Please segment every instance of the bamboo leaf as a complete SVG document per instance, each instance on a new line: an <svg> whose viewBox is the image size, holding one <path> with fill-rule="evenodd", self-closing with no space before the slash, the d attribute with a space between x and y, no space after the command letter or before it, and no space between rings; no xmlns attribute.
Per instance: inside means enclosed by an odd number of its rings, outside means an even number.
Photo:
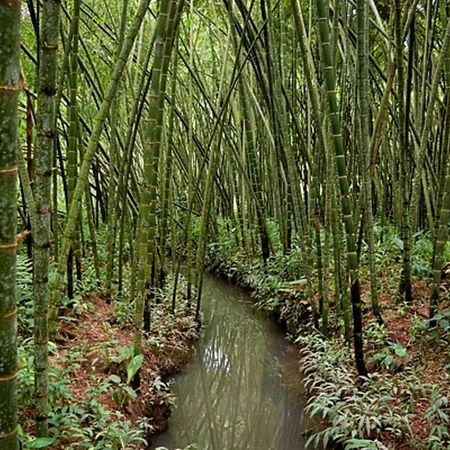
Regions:
<svg viewBox="0 0 450 450"><path fill-rule="evenodd" d="M143 362L143 355L136 355L127 366L127 383L129 384L135 375L137 374L141 367Z"/></svg>
<svg viewBox="0 0 450 450"><path fill-rule="evenodd" d="M45 448L51 445L55 442L55 438L47 438L43 437L45 438L38 438L28 444L26 444L27 448L37 449L44 448Z"/></svg>

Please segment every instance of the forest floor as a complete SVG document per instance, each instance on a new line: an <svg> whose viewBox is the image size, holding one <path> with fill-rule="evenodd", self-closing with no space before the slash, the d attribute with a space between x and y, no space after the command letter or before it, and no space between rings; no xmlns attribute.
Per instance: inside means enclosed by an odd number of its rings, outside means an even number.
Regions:
<svg viewBox="0 0 450 450"><path fill-rule="evenodd" d="M198 337L198 327L195 321L195 315L184 304L178 305L176 314L171 314L169 302L162 302L152 312L151 331L144 336L142 348L143 359L134 357L133 352L134 329L131 321L120 315L129 314L129 308L109 303L101 295L91 294L84 297L77 307L69 309L59 322L57 334L50 357L51 401L53 405L50 426L54 443L49 449L61 449L148 448L154 435L166 429L173 399L168 385L169 379L184 368L192 356L193 344ZM32 405L23 411L24 432L32 432ZM139 370L140 376L140 387L133 386L133 375Z"/></svg>
<svg viewBox="0 0 450 450"><path fill-rule="evenodd" d="M307 413L323 421L323 430L311 430L310 441L313 447L320 442L339 442L344 449L434 450L450 448L450 412L448 396L450 391L450 318L449 285L445 279L442 284L443 293L440 313L434 326L430 324L428 310L430 296L429 279L420 273L413 277L414 300L411 305L404 304L398 293L400 268L398 259L393 258L379 266L378 289L384 324L380 326L371 312L369 283L362 282L365 352L369 376L363 382L358 378L353 361L353 351L342 339L342 322L337 319L334 304L334 292L330 289L330 339L326 339L319 331L313 331L310 301L305 298L305 283L286 271L294 263L287 258L275 258L266 266L221 244L214 247L210 253L210 269L252 290L254 299L259 307L275 315L285 324L292 339L300 345L299 368L309 395ZM363 265L361 279L368 280L367 267ZM316 308L320 304L316 295Z"/></svg>
<svg viewBox="0 0 450 450"><path fill-rule="evenodd" d="M414 297L411 306L394 300L397 295L389 289L390 279L385 276L379 279L380 285L387 288L381 290L380 303L383 313L385 335L381 341L374 336L368 339L367 348L369 355L369 371L379 373L381 380L397 382L397 394L392 400L396 407L400 407L408 417L410 429L408 433L395 437L393 433L384 432L382 441L390 448L407 450L421 448L433 448L433 442L436 448L443 448L449 444L447 431L449 407L446 399L450 391L450 361L448 347L448 323L446 318L450 309L448 295L442 296L445 300L441 305L441 317L433 329L429 329L429 301L431 293L428 281L416 277L413 282ZM376 321L369 309L366 313L366 320ZM369 286L363 287L366 299L370 299ZM380 347L381 343L387 344L388 351ZM439 436L442 432L444 440L440 441Z"/></svg>

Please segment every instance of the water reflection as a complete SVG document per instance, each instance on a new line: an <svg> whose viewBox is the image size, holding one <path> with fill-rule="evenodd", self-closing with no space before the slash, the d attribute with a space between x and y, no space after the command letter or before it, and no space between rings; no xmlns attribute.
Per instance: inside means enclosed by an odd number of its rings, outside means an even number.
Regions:
<svg viewBox="0 0 450 450"><path fill-rule="evenodd" d="M203 449L214 450L298 450L305 448L302 436L303 424L303 405L299 404L300 399L298 373L295 366L295 350L286 344L281 333L271 321L253 313L248 303L249 299L243 291L213 277L209 277L205 280L203 309L205 324L204 334L197 347L197 356L185 374L177 378L173 391L177 398L177 404L169 423L169 431L153 441L155 446L165 446L170 449L181 448L194 443Z"/></svg>

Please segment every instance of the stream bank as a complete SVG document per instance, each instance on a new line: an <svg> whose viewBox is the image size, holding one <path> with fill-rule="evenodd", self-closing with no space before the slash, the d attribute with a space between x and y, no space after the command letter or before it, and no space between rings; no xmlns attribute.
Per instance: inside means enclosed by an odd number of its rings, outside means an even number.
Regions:
<svg viewBox="0 0 450 450"><path fill-rule="evenodd" d="M170 279L166 291L160 293L151 318L151 331L143 338L142 351L142 362L134 356L133 346L134 334L133 318L134 306L125 299L111 303L99 293L92 293L79 297L66 308L58 323L58 332L50 346L49 376L53 383L50 393L51 414L50 419L50 436L46 442L50 450L74 449L81 450L128 449L146 448L154 435L166 429L173 398L168 385L169 378L183 370L191 359L193 346L199 335L195 314L188 306L183 293L185 289L184 279L180 279L180 287L175 314L171 313L172 300ZM22 433L21 439L25 448L42 448L27 438L34 430L33 369L33 359L28 358L19 374ZM140 389L133 389L131 381L136 370L140 370ZM28 348L29 341L24 341L22 353L31 352Z"/></svg>

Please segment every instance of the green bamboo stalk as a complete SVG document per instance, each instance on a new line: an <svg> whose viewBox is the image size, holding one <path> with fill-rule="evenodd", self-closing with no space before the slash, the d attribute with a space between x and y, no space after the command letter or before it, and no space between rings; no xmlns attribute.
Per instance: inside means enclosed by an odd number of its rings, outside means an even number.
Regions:
<svg viewBox="0 0 450 450"><path fill-rule="evenodd" d="M79 26L80 18L81 0L74 0L71 29L73 33L69 54L68 71L69 97L70 101L69 110L69 123L67 153L67 167L66 171L67 177L67 211L71 203L77 180L78 164L78 140L79 128L78 97L78 59L79 37ZM79 231L77 226L71 237L71 247L69 253L67 269L68 275L68 294L69 298L73 298L74 294L73 277L73 263L80 264L80 254Z"/></svg>
<svg viewBox="0 0 450 450"><path fill-rule="evenodd" d="M35 337L35 391L36 413L36 433L38 437L48 437L48 318L49 284L49 250L51 246L50 218L51 212L51 180L56 130L55 103L58 61L59 28L60 16L60 1L54 0L45 0L43 4L41 32L37 125L37 133L34 163L34 189L36 213L36 228L33 232L34 242L34 273Z"/></svg>
<svg viewBox="0 0 450 450"><path fill-rule="evenodd" d="M300 54L303 61L304 70L312 112L312 116L317 128L319 142L319 146L322 150L325 156L325 161L329 160L330 146L329 141L326 136L326 130L323 124L323 115L320 111L320 102L319 85L311 51L301 8L298 1L293 0L294 18L297 35L300 46ZM317 164L310 155L309 158L312 175L312 185L310 199L310 214L311 228L316 229L317 261L319 276L319 292L321 299L321 303L327 303L322 311L323 325L323 330L325 334L328 328L328 293L326 291L324 280L320 233L320 219L317 202L317 193L319 190L319 176L317 168ZM341 235L338 231L338 215L334 214L332 209L331 216L334 243L335 257L335 275L336 301L339 305L341 294L340 289L341 285L340 280L340 243ZM345 333L346 338L349 339L349 320L347 312L348 308L343 307L343 314ZM332 177L328 177L327 186L328 193L334 197L333 190L331 187ZM335 172L329 167L330 175ZM334 203L334 198L330 202L330 206ZM337 309L341 311L340 304ZM319 160L319 156L315 159Z"/></svg>
<svg viewBox="0 0 450 450"><path fill-rule="evenodd" d="M160 49L162 53L161 66L157 66L155 75L156 79L152 77L152 84L150 89L152 102L148 111L150 116L148 133L149 140L143 143L150 149L151 166L150 170L152 171L151 180L148 236L147 251L147 264L151 266L150 279L147 279L148 287L145 298L144 327L145 331L149 331L151 324L151 302L154 297L154 289L156 285L156 274L161 271L160 254L165 251L161 246L162 242L157 240L158 225L156 216L157 212L158 200L157 196L160 183L160 177L162 137L167 80L171 57L182 9L184 2L173 0L169 2L167 22L165 26L165 36ZM158 55L158 48L156 39L155 62ZM156 92L152 89L157 88Z"/></svg>
<svg viewBox="0 0 450 450"><path fill-rule="evenodd" d="M141 354L143 316L145 301L147 294L147 284L150 278L152 263L156 255L156 209L158 177L157 171L158 167L163 117L167 75L176 29L178 24L177 17L181 13L182 1L172 0L161 0L155 31L155 42L154 46L155 54L153 65L149 101L149 118L146 136L146 148L144 152L144 177L139 206L139 230L136 250L137 264L137 290L136 294L134 348L135 354ZM138 373L134 383L139 383Z"/></svg>
<svg viewBox="0 0 450 450"><path fill-rule="evenodd" d="M192 295L192 287L195 267L194 266L192 227L192 214L188 213L186 220L186 252L187 272L186 295L189 309L191 305ZM194 153L193 130L194 103L193 88L193 71L190 69L188 81L188 117L189 123L187 149L188 155ZM193 165L187 156L188 180L188 186L187 201L191 212L194 200L194 193L193 188L194 184ZM193 20L189 30L189 67L193 67L194 63L194 33ZM189 14L191 18L194 14L194 1L190 0L189 7ZM176 300L176 290L174 285L173 302ZM177 269L176 280L176 284L178 280L178 271Z"/></svg>
<svg viewBox="0 0 450 450"><path fill-rule="evenodd" d="M133 126L129 127L125 141L124 149L124 153L119 170L119 179L117 193L120 207L113 208L111 220L117 222L120 214L119 258L120 261L122 253L125 240L125 222L126 214L121 214L120 211L125 211L128 194L128 187L132 166L133 148L135 144L137 137L148 91L150 88L150 78L147 74L147 69L149 65L152 53L155 37L153 32L151 44L146 51L143 57L142 68L137 79L137 86L135 98L130 113L130 118L133 118ZM118 294L121 295L122 291L122 282L123 266L119 264L119 279ZM134 302L134 289L132 294L129 299ZM132 276L136 278L135 271ZM143 33L146 27L142 27Z"/></svg>
<svg viewBox="0 0 450 450"><path fill-rule="evenodd" d="M175 52L174 59L172 66L172 80L170 88L170 92L171 104L168 128L168 136L165 157L166 155L163 180L163 187L161 195L161 210L160 231L161 253L161 264L160 283L162 288L167 270L166 265L166 252L169 247L167 241L171 218L171 213L169 214L169 206L173 200L172 185L173 187L173 170L174 154L173 149L175 118L175 97L177 85L178 63L178 52ZM176 289L173 297L172 312L175 313ZM178 48L178 36L174 47ZM169 242L173 245L172 238ZM172 251L172 257L175 257Z"/></svg>
<svg viewBox="0 0 450 450"><path fill-rule="evenodd" d="M363 376L367 374L364 360L362 315L361 310L361 293L359 277L359 265L357 257L355 238L355 230L352 207L349 196L348 176L342 134L342 128L336 89L336 76L332 58L329 28L329 20L324 0L316 0L319 26L319 35L322 53L324 74L329 112L329 119L331 127L331 136L335 152L335 160L341 197L341 205L347 240L347 257L351 283L351 296L353 312L354 342L355 361L359 375Z"/></svg>
<svg viewBox="0 0 450 450"><path fill-rule="evenodd" d="M58 117L60 110L61 99L62 101L66 75L69 71L70 51L72 44L73 37L75 32L75 28L80 24L76 21L71 21L69 32L65 43L63 59L61 64L61 68L59 77L57 85L58 86L56 95L55 104L55 113Z"/></svg>
<svg viewBox="0 0 450 450"><path fill-rule="evenodd" d="M0 211L0 354L0 450L17 450L19 447L17 435L17 395L16 388L17 366L17 316L15 287L16 283L16 260L17 198L18 112L18 95L21 88L20 73L20 25L21 1L0 1L0 40L2 47L0 54Z"/></svg>
<svg viewBox="0 0 450 450"><path fill-rule="evenodd" d="M365 225L365 232L367 237L370 280L370 286L372 310L379 323L383 323L378 298L378 294L376 266L376 258L374 246L373 217L372 192L372 180L370 174L371 155L370 148L369 123L369 35L368 5L366 0L358 0L357 18L358 38L357 48L358 50L358 68L357 72L358 92L358 102L360 126L360 148L363 164L362 168L364 199L364 204L365 220L362 220L361 226Z"/></svg>
<svg viewBox="0 0 450 450"><path fill-rule="evenodd" d="M85 197L86 213L89 231L90 237L90 245L92 248L92 254L95 273L96 274L97 286L99 286L101 277L100 266L98 255L98 247L97 242L96 231L94 221L94 212L92 204L91 192L89 186L86 186Z"/></svg>
<svg viewBox="0 0 450 450"><path fill-rule="evenodd" d="M118 122L118 105L117 94L113 101L110 114L111 132L111 143L109 155L108 205L108 239L107 264L105 282L105 293L107 301L111 301L112 289L112 281L114 277L114 259L116 250L117 220L117 213L114 212L118 210L117 201L119 194L118 188L120 183L117 182L116 171L119 159L119 152L117 135L116 131ZM125 38L124 31L127 15L127 11L129 0L124 0L122 7L119 31L117 41L117 57L119 54ZM125 153L122 159L126 159Z"/></svg>

